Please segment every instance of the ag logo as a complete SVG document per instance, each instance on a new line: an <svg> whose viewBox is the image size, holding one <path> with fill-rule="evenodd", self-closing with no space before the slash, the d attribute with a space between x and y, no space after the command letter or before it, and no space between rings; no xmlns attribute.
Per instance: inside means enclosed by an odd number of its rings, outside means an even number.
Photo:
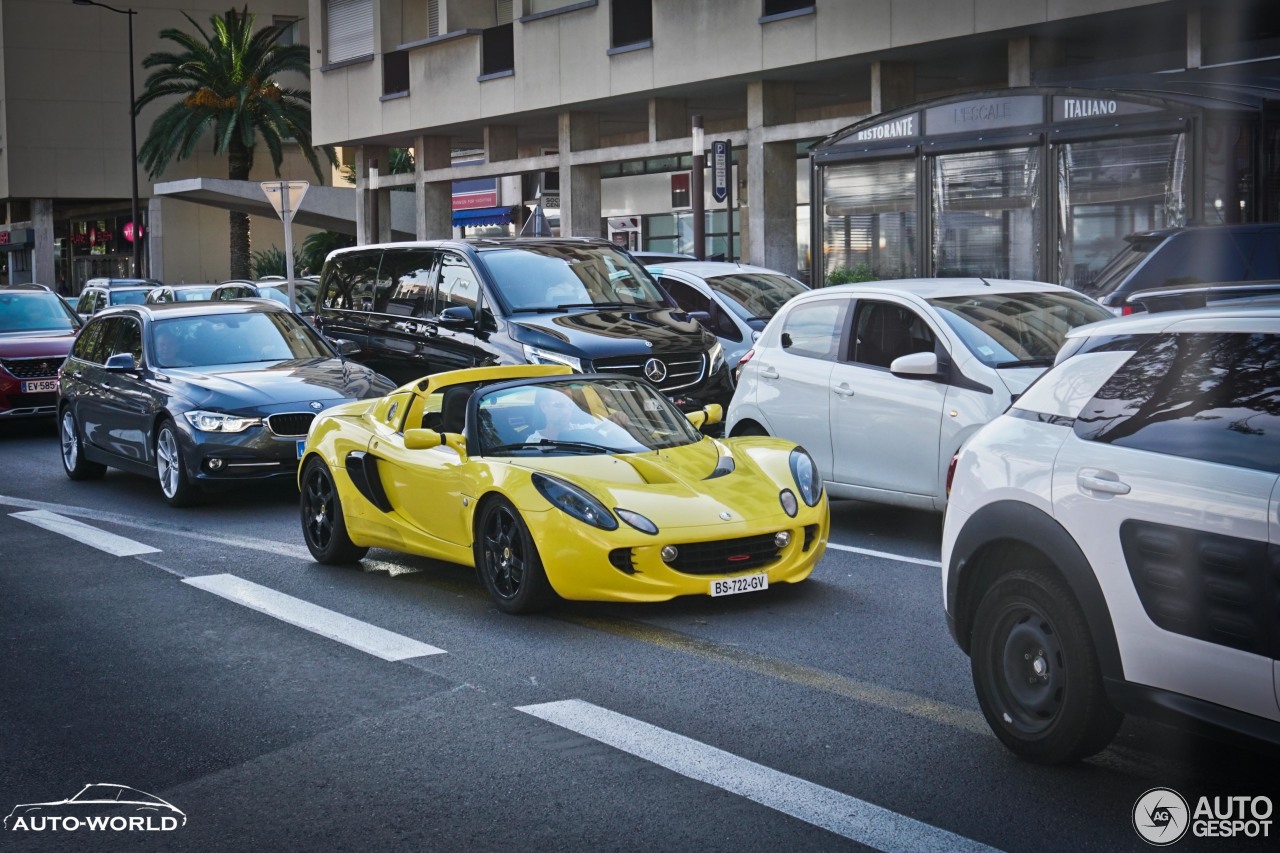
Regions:
<svg viewBox="0 0 1280 853"><path fill-rule="evenodd" d="M1134 828L1143 840L1155 846L1167 846L1180 840L1188 829L1190 816L1186 800L1177 792L1167 788L1154 788L1145 792L1135 803L1132 817Z"/></svg>

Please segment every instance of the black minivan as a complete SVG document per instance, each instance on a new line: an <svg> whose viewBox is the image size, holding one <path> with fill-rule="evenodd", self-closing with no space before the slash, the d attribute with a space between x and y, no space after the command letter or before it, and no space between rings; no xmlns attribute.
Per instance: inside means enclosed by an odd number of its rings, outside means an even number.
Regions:
<svg viewBox="0 0 1280 853"><path fill-rule="evenodd" d="M322 272L315 319L320 332L349 352L352 358L402 384L441 371L492 364L561 363L581 372L616 372L648 379L685 412L714 402L727 406L732 393L732 381L717 339L703 328L696 316L682 312L632 257L605 240L585 238L510 238L374 244L336 250L328 256Z"/></svg>

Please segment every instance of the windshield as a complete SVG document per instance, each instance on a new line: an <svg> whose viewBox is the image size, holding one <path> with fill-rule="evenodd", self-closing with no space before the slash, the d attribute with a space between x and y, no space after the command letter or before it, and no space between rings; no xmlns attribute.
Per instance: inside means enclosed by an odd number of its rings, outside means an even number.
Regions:
<svg viewBox="0 0 1280 853"><path fill-rule="evenodd" d="M807 290L804 285L783 275L752 273L739 273L706 278L707 282L714 291L721 296L728 307L744 321L766 320L772 317L787 300Z"/></svg>
<svg viewBox="0 0 1280 853"><path fill-rule="evenodd" d="M513 313L532 311L557 311L572 307L628 307L653 308L670 307L663 293L645 270L624 253L610 247L590 245L542 245L534 247L511 247L484 251L481 256L495 285Z"/></svg>
<svg viewBox="0 0 1280 853"><path fill-rule="evenodd" d="M233 313L175 318L155 321L152 326L154 366L175 368L332 357L331 350L294 314L274 311L269 313Z"/></svg>
<svg viewBox="0 0 1280 853"><path fill-rule="evenodd" d="M507 455L530 456L569 454L632 453L693 444L703 438L682 413L651 385L632 379L585 380L568 378L562 380L505 388L482 394L478 401L479 427L482 455Z"/></svg>
<svg viewBox="0 0 1280 853"><path fill-rule="evenodd" d="M72 331L80 326L78 318L60 297L50 292L27 291L20 293L0 293L0 333L55 331L60 332Z"/></svg>
<svg viewBox="0 0 1280 853"><path fill-rule="evenodd" d="M1078 290L1095 298L1107 295L1113 291L1129 276L1130 272L1149 256L1152 250L1158 246L1163 239L1139 238L1131 238L1127 245L1106 263L1090 283L1083 283L1078 286Z"/></svg>
<svg viewBox="0 0 1280 853"><path fill-rule="evenodd" d="M318 287L316 283L295 281L295 298L297 309L301 312L310 313L314 312ZM259 286L259 295L268 298L287 306L289 302L288 287L287 283Z"/></svg>
<svg viewBox="0 0 1280 853"><path fill-rule="evenodd" d="M1028 293L998 293L937 298L928 301L979 360L992 367L1049 366L1069 331L1079 325L1112 318L1111 312L1088 299L1071 292L1032 292Z"/></svg>

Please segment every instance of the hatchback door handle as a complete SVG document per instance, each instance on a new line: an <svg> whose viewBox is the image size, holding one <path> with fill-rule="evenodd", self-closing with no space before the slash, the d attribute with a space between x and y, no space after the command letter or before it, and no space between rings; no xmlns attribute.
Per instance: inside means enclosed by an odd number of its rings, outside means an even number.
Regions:
<svg viewBox="0 0 1280 853"><path fill-rule="evenodd" d="M1127 495L1131 490L1131 486L1119 480L1118 476L1112 472L1093 469L1078 471L1077 482L1080 487L1088 491L1114 495Z"/></svg>
<svg viewBox="0 0 1280 853"><path fill-rule="evenodd" d="M831 387L833 392L841 396L850 397L854 396L855 392L847 383L841 383L840 385Z"/></svg>
<svg viewBox="0 0 1280 853"><path fill-rule="evenodd" d="M765 365L760 367L759 372L760 377L768 379L775 379L779 377L779 374L775 367Z"/></svg>

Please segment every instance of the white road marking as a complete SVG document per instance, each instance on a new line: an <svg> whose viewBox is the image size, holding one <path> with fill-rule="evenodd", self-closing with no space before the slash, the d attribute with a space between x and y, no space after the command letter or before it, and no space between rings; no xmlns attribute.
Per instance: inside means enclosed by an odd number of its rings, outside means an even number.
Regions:
<svg viewBox="0 0 1280 853"><path fill-rule="evenodd" d="M34 510L10 514L16 518L118 557L160 552L160 549L145 545L69 518L44 510Z"/></svg>
<svg viewBox="0 0 1280 853"><path fill-rule="evenodd" d="M775 770L702 743L581 700L566 700L519 707L515 709L601 742L695 780L707 783L860 843L888 853L950 851L993 851L990 847L864 801Z"/></svg>
<svg viewBox="0 0 1280 853"><path fill-rule="evenodd" d="M936 568L941 568L941 561L933 561L899 555L891 553L849 546L828 542L827 548L904 562Z"/></svg>
<svg viewBox="0 0 1280 853"><path fill-rule="evenodd" d="M183 582L284 621L386 660L393 661L445 653L445 650L417 641L229 574L219 574L187 578Z"/></svg>

